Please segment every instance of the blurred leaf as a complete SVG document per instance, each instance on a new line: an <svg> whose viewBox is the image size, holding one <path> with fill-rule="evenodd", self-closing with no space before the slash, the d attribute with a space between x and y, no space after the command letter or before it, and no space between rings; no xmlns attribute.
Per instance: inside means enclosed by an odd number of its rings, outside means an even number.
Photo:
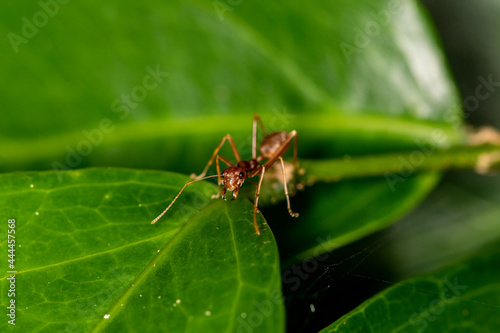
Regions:
<svg viewBox="0 0 500 333"><path fill-rule="evenodd" d="M486 246L497 243L500 238L500 226L499 222L500 210L500 175L479 175L472 172L451 172L443 180L438 188L429 195L419 208L405 217L396 225L385 232L391 236L379 257L391 258L395 271L400 278L431 271L468 256Z"/></svg>
<svg viewBox="0 0 500 333"><path fill-rule="evenodd" d="M298 219L280 224L277 228L273 222L272 227L277 236L280 247L290 258L286 265L298 259L310 258L343 246L383 228L394 222L404 214L416 206L429 192L439 179L439 175L435 173L428 173L407 178L404 183L398 186L397 191L391 191L385 179L375 178L346 180L333 184L319 184L296 199L302 201L296 210L301 214ZM268 220L274 221L275 215L269 216L266 210L265 215ZM283 210L283 216L287 212Z"/></svg>
<svg viewBox="0 0 500 333"><path fill-rule="evenodd" d="M0 176L0 216L15 219L16 259L15 263L17 324L25 330L49 332L61 331L84 332L92 330L130 332L144 331L167 332L232 332L243 327L257 328L263 332L284 332L284 314L281 292L279 263L276 245L271 232L263 226L263 219L259 219L263 232L261 236L256 235L253 225L252 205L245 199L228 202L208 199L217 189L211 184L200 182L188 186L171 210L158 224L150 225L151 221L178 192L187 179L176 174L122 169L88 169L63 173L61 183L54 172L37 172L6 174ZM2 237L2 253L7 256L7 223L2 223L0 229ZM2 262L2 291L8 286L7 259ZM7 306L8 298L2 297L2 306ZM0 325L5 330L8 325L5 319Z"/></svg>
<svg viewBox="0 0 500 333"><path fill-rule="evenodd" d="M497 330L500 324L500 291L498 287L498 277L500 273L498 243L494 252L488 251L474 258L444 269L402 282L376 295L320 332L422 332L426 330L433 332L448 332L453 331L464 332L481 330L487 332L492 332Z"/></svg>
<svg viewBox="0 0 500 333"><path fill-rule="evenodd" d="M438 47L433 39L425 17L413 1L357 1L313 2L306 4L297 0L280 3L261 1L224 3L230 9L221 14L213 1L161 3L146 5L129 2L73 2L58 6L57 12L25 42L14 46L8 38L4 39L2 77L16 78L0 82L0 96L3 111L0 115L0 159L3 171L26 169L52 169L54 160L71 168L90 166L127 166L139 168L160 168L184 172L187 166L202 165L222 135L229 132L248 148L252 113L261 113L270 129L299 129L305 115L334 114L339 120L305 119L307 123L330 128L318 147L314 133L300 132L302 154L335 156L373 152L382 147L387 151L400 144L390 134L406 131L406 142L415 146L412 127L385 121L398 120L410 124L417 120L431 121L438 126L457 119L460 110L453 109L455 93ZM19 4L6 2L0 16L2 35L15 34L22 37L34 15L43 11L37 2ZM359 131L343 136L332 132L358 122ZM101 125L107 118L111 123L107 132ZM71 151L84 151L71 160ZM85 141L90 142L90 153L85 148ZM380 131L370 132L370 127L378 127Z"/></svg>

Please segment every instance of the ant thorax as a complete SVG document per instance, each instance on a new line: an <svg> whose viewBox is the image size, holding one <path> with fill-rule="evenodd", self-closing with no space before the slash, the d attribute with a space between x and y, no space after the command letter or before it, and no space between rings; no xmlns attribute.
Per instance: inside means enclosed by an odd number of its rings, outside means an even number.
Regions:
<svg viewBox="0 0 500 333"><path fill-rule="evenodd" d="M252 177L250 174L258 168L260 167L260 166L259 162L255 159L251 159L247 161L245 161L243 160L238 162L237 167L244 169L246 171L247 175L248 176Z"/></svg>

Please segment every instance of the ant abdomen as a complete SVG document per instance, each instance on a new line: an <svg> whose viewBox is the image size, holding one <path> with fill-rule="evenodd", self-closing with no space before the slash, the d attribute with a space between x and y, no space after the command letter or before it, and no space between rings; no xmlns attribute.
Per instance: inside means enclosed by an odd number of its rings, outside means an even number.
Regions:
<svg viewBox="0 0 500 333"><path fill-rule="evenodd" d="M265 137L261 143L260 148L259 148L264 158L270 158L276 151L280 149L287 150L290 145L290 141L288 140L289 133L285 131L281 131L279 132L275 132L270 134ZM286 144L283 148L283 144L287 142Z"/></svg>

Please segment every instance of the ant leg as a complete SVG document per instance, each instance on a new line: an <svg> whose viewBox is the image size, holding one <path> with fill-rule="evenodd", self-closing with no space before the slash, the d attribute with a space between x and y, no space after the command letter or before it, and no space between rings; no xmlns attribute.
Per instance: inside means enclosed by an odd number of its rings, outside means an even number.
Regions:
<svg viewBox="0 0 500 333"><path fill-rule="evenodd" d="M285 169L284 162L281 156L279 158L282 168L283 174L283 179L284 189L286 197L288 210L291 216L294 217L298 217L299 215L298 213L294 213L291 209L289 196L287 186L286 173Z"/></svg>
<svg viewBox="0 0 500 333"><path fill-rule="evenodd" d="M206 174L209 168L212 164L218 153L221 148L226 140L228 140L231 145L232 150L236 158L237 162L238 162L242 161L236 147L232 138L229 134L228 134L223 137L223 138L215 150L205 168L201 174L197 176L193 174L194 175L191 175L192 178L199 179L203 178ZM230 166L234 166L231 162Z"/></svg>
<svg viewBox="0 0 500 333"><path fill-rule="evenodd" d="M265 171L265 167L262 167L261 176L257 188L255 196L254 209L253 213L254 221L254 226L257 234L260 235L260 231L258 227L256 216L257 213L261 213L260 212L257 207L258 207L258 201L260 193L261 186L264 176Z"/></svg>
<svg viewBox="0 0 500 333"><path fill-rule="evenodd" d="M212 196L211 198L214 199L218 198L221 194L221 187L222 181L221 177L222 175L220 172L220 167L219 160L221 160L225 163L230 166L234 166L232 163L225 158L221 156L217 155L216 159L217 175L219 176L218 179L218 193Z"/></svg>
<svg viewBox="0 0 500 333"><path fill-rule="evenodd" d="M218 154L216 160L216 164L218 179L218 193L214 195L212 195L211 199L215 199L219 197L221 193L221 180L220 169L219 160L219 156Z"/></svg>
<svg viewBox="0 0 500 333"><path fill-rule="evenodd" d="M262 121L258 115L259 114L254 114L253 121L253 126L252 145L252 159L256 159L257 139L257 125L259 124L263 133L264 137L267 136L267 131L266 131Z"/></svg>
<svg viewBox="0 0 500 333"><path fill-rule="evenodd" d="M297 133L295 133L295 134L294 139L294 147L293 158L293 162L294 172L298 171L297 156L298 137Z"/></svg>
<svg viewBox="0 0 500 333"><path fill-rule="evenodd" d="M209 178L220 176L221 175L210 175L212 176L203 177L203 178L190 181L185 184L177 195L172 201L168 207L158 216L150 223L153 224L157 222L170 208L174 203L183 191L187 185L191 184L195 182Z"/></svg>
<svg viewBox="0 0 500 333"><path fill-rule="evenodd" d="M297 154L298 136L299 135L295 134L294 138L294 142L293 161L293 183L294 187L293 189L293 193L296 193L297 191L297 185L298 169Z"/></svg>

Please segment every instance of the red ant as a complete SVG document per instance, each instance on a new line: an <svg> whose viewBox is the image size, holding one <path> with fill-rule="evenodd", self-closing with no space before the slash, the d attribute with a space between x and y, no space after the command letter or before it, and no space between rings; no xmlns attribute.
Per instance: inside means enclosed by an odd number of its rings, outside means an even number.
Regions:
<svg viewBox="0 0 500 333"><path fill-rule="evenodd" d="M268 170L279 158L282 168L284 189L286 197L288 210L292 217L298 217L299 214L292 211L290 205L284 162L282 156L287 151L290 146L292 138L294 141L294 158L293 163L295 171L297 166L297 132L294 130L289 133L285 131L274 132L268 135L262 121L256 113L253 118L252 153L252 159L247 161L242 160L231 136L229 134L225 135L217 147L202 173L193 180L188 182L184 186L166 209L150 223L155 224L170 208L182 192L186 186L193 183L207 178L218 177L218 182L219 190L217 194L212 196L212 199L219 197L221 193L221 184L223 185L222 192L222 198L226 201L226 190L232 191L232 200L236 199L240 188L246 179L257 186L254 204L254 225L256 233L260 235L260 231L257 224L256 214L260 212L257 207L261 186L265 171ZM228 140L237 161L236 165L222 156L217 155L226 140ZM258 157L256 151L257 141L257 125L260 125L264 138L259 146L260 154ZM217 171L217 175L205 176L214 159L216 160ZM219 159L228 165L221 175L220 171ZM260 175L260 179L258 184L255 183L248 179Z"/></svg>

